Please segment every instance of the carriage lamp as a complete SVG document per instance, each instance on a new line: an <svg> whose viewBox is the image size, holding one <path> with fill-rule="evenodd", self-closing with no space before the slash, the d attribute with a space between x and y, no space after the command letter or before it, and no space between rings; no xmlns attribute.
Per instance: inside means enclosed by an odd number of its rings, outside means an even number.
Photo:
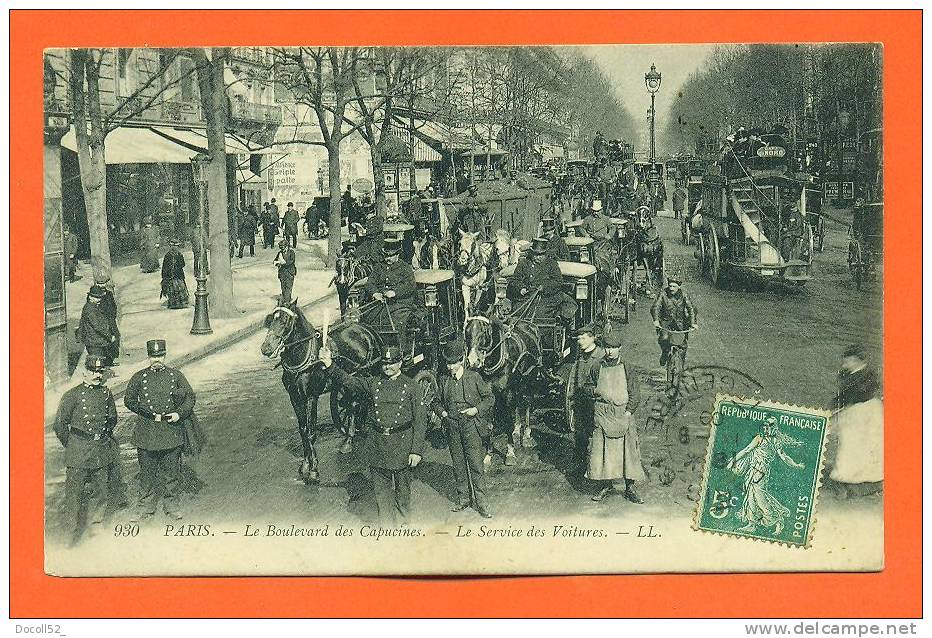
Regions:
<svg viewBox="0 0 932 638"><path fill-rule="evenodd" d="M504 277L497 278L495 283L496 299L500 301L506 298L507 294L507 286L508 280Z"/></svg>
<svg viewBox="0 0 932 638"><path fill-rule="evenodd" d="M589 287L587 279L578 279L576 283L576 300L583 300L588 299L589 293Z"/></svg>
<svg viewBox="0 0 932 638"><path fill-rule="evenodd" d="M438 291L436 285L426 285L424 291L425 306L429 308L435 308L439 306Z"/></svg>

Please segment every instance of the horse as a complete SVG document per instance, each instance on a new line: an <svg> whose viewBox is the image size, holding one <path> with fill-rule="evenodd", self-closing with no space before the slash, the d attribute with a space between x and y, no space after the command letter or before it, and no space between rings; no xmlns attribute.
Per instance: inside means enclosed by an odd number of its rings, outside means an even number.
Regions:
<svg viewBox="0 0 932 638"><path fill-rule="evenodd" d="M637 212L637 219L638 227L636 233L636 265L643 265L646 275L646 285L651 296L655 281L662 285L663 277L664 252L662 240L653 221L650 207L641 205Z"/></svg>
<svg viewBox="0 0 932 638"><path fill-rule="evenodd" d="M297 420L302 446L302 460L299 466L299 477L307 486L319 481L319 465L316 451L317 427L317 413L320 396L331 390L328 375L319 359L319 352L323 344L323 335L305 318L296 301L275 307L265 320L266 334L260 348L262 354L271 359L280 359L279 365L283 368L282 383L289 396ZM350 373L371 368L380 350L379 338L369 327L349 320L331 327L328 346L332 353L334 362ZM350 452L356 418L345 424L342 452ZM331 392L331 412L342 398ZM351 404L348 409L359 409Z"/></svg>
<svg viewBox="0 0 932 638"><path fill-rule="evenodd" d="M459 229L460 236L456 269L460 277L461 291L466 317L474 314L480 300L489 288L489 282L495 281L490 275L491 258L494 244L490 242L485 243L478 240L479 232L471 232Z"/></svg>
<svg viewBox="0 0 932 638"><path fill-rule="evenodd" d="M433 233L429 233L422 238L414 240L414 254L412 258L412 267L416 269L449 269L453 267L453 260L451 257L451 248L448 242L437 237Z"/></svg>
<svg viewBox="0 0 932 638"><path fill-rule="evenodd" d="M510 417L510 423L506 423L507 442L505 465L514 465L516 446L534 447L535 443L531 435L530 420L531 398L539 393L540 374L542 354L539 328L530 321L522 319L503 320L472 315L466 319L464 331L468 365L480 372L490 384L496 399L496 415ZM491 435L485 443L486 448L485 465L491 464L494 447Z"/></svg>
<svg viewBox="0 0 932 638"><path fill-rule="evenodd" d="M345 315L348 296L355 282L368 276L371 271L371 264L367 261L360 259L352 251L342 253L336 258L335 267L335 275L329 285L336 285L340 306L341 316Z"/></svg>

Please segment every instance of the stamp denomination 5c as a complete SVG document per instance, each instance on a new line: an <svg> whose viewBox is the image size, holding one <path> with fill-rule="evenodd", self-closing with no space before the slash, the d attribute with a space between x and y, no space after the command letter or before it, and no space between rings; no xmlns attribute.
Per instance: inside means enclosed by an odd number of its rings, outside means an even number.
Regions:
<svg viewBox="0 0 932 638"><path fill-rule="evenodd" d="M821 476L829 413L822 410L718 395L712 415L711 431L701 492L694 523L694 529L805 547L810 543Z"/></svg>

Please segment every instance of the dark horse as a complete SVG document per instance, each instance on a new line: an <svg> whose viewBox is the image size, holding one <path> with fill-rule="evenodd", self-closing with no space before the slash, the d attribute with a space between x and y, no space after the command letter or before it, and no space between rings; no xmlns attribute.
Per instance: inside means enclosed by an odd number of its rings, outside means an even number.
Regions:
<svg viewBox="0 0 932 638"><path fill-rule="evenodd" d="M341 315L345 315L348 296L351 289L355 282L369 275L372 268L369 262L360 258L353 252L343 252L335 260L335 274L330 284L335 284L337 290L340 306Z"/></svg>
<svg viewBox="0 0 932 638"><path fill-rule="evenodd" d="M664 261L664 252L662 240L652 218L650 208L642 205L638 210L637 218L638 226L636 234L637 248L635 266L643 265L646 275L646 285L649 291L663 285Z"/></svg>
<svg viewBox="0 0 932 638"><path fill-rule="evenodd" d="M531 400L539 393L542 361L540 330L533 322L523 319L500 319L474 316L467 318L464 326L468 365L481 373L491 385L496 398L496 415L506 417L507 447L505 458L506 466L514 463L516 446L532 447L536 444L531 436L530 421ZM486 444L486 464L490 463L494 448L490 437Z"/></svg>
<svg viewBox="0 0 932 638"><path fill-rule="evenodd" d="M296 300L289 304L276 307L265 319L267 334L261 346L262 355L271 358L279 358L283 369L282 382L288 394L296 416L303 449L303 456L298 475L308 485L319 480L319 468L315 445L318 433L317 413L320 396L329 391L329 377L319 360L319 352L323 344L323 337L320 331L312 326L298 307ZM334 362L349 372L371 368L373 357L378 355L378 338L368 327L355 323L342 322L330 328L328 347L333 354ZM344 433L344 449L348 446L353 434L349 426ZM340 400L331 393L331 407ZM334 423L340 426L334 413Z"/></svg>

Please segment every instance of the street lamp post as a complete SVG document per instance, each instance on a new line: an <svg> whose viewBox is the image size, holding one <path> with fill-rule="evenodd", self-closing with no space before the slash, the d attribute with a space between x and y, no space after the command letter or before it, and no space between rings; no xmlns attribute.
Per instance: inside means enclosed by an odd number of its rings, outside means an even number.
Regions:
<svg viewBox="0 0 932 638"><path fill-rule="evenodd" d="M191 159L193 175L197 197L198 233L198 244L194 267L196 283L194 315L192 327L190 333L194 335L204 335L212 333L209 316L207 278L208 274L207 239L206 234L204 184L206 180L205 171L210 160L209 156L200 153Z"/></svg>
<svg viewBox="0 0 932 638"><path fill-rule="evenodd" d="M645 74L645 81L647 89L651 96L650 119L650 155L649 159L652 164L655 160L655 94L659 91L662 77L661 73L656 70L656 66L652 63L651 67L649 72Z"/></svg>

